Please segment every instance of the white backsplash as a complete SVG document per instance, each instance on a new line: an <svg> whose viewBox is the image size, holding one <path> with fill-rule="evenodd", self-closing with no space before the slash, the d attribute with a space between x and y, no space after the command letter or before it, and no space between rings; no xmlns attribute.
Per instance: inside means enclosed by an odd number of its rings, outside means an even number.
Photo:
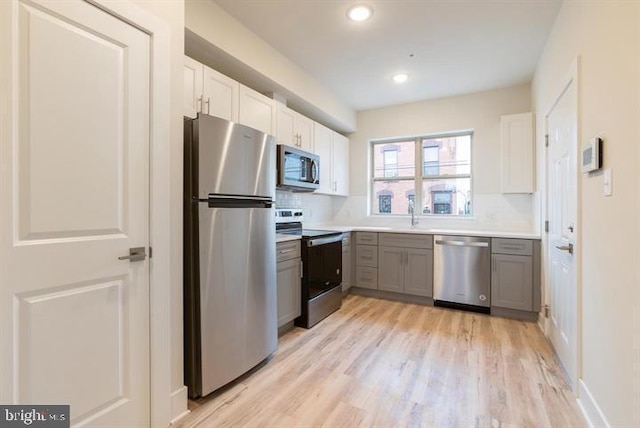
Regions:
<svg viewBox="0 0 640 428"><path fill-rule="evenodd" d="M310 225L331 223L333 220L333 201L334 197L310 193L296 193L276 190L276 208L302 208L306 228Z"/></svg>
<svg viewBox="0 0 640 428"><path fill-rule="evenodd" d="M535 227L535 221L532 215L534 203L534 195L518 195L476 194L474 198L474 214L469 217L420 216L417 228L430 229L480 230L511 232L540 233ZM305 227L331 224L343 226L358 226L409 227L410 220L408 216L367 216L367 196L351 196L347 198L309 193L295 193L283 191L276 191L276 207L281 208L303 208Z"/></svg>
<svg viewBox="0 0 640 428"><path fill-rule="evenodd" d="M471 217L419 216L418 228L429 229L484 230L509 232L538 233L534 225L533 209L534 199L532 195L476 194L474 198L474 211ZM367 216L367 196L352 196L347 198L335 198L333 202L333 224L348 226L408 227L410 223L410 216Z"/></svg>

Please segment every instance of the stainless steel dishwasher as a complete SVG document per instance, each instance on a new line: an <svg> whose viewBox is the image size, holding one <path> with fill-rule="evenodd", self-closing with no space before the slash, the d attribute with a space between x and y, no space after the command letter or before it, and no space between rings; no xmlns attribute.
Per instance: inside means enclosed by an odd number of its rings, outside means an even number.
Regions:
<svg viewBox="0 0 640 428"><path fill-rule="evenodd" d="M434 240L434 305L439 306L446 306L473 310L488 313L490 304L491 257L490 248L490 238L476 237L435 235Z"/></svg>

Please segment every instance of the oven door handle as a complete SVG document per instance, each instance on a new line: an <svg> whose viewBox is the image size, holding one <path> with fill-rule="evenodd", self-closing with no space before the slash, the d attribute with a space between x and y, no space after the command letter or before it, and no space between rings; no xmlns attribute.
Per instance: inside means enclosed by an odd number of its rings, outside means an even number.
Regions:
<svg viewBox="0 0 640 428"><path fill-rule="evenodd" d="M342 241L342 234L326 237L322 237L308 240L307 245L308 247L312 247Z"/></svg>

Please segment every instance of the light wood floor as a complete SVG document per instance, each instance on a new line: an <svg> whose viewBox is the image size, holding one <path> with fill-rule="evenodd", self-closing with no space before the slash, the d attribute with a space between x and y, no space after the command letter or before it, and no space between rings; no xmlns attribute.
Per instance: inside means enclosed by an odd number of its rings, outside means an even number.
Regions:
<svg viewBox="0 0 640 428"><path fill-rule="evenodd" d="M464 312L349 295L344 301L341 309L310 330L297 328L282 337L276 354L262 367L223 391L190 403L191 412L177 427L284 427L288 426L395 427L412 426L435 427L573 427L586 426L544 336L535 324Z"/></svg>

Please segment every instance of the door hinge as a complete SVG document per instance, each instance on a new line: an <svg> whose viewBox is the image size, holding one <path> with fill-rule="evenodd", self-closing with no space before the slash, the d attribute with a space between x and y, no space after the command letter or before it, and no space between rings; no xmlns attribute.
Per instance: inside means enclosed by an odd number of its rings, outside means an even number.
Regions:
<svg viewBox="0 0 640 428"><path fill-rule="evenodd" d="M545 136L545 147L548 147L549 145L549 136L547 133Z"/></svg>
<svg viewBox="0 0 640 428"><path fill-rule="evenodd" d="M550 309L549 305L544 305L544 316L545 318L549 318L549 313Z"/></svg>
<svg viewBox="0 0 640 428"><path fill-rule="evenodd" d="M545 232L549 232L549 221L547 220L545 220L544 226L544 230Z"/></svg>

